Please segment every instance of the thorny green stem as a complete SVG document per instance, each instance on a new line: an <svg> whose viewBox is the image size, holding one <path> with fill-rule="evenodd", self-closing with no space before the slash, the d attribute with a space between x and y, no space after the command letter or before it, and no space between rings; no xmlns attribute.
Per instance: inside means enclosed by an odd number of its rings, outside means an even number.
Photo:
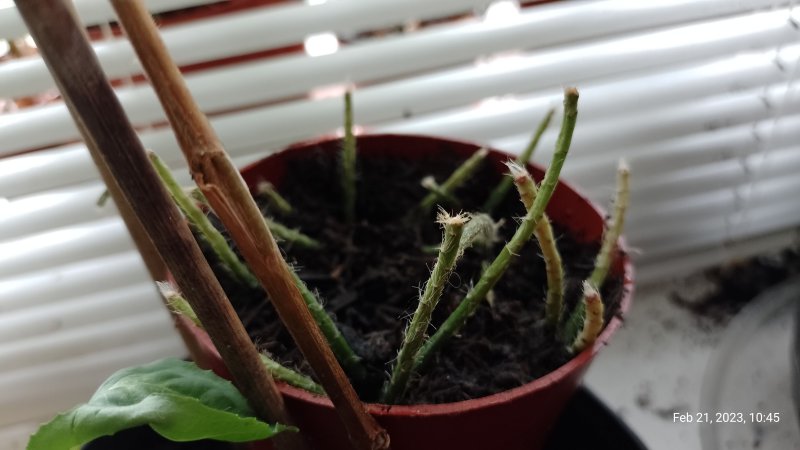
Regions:
<svg viewBox="0 0 800 450"><path fill-rule="evenodd" d="M344 134L343 146L341 154L341 180L342 186L344 215L347 222L352 223L355 219L356 191L356 141L353 130L352 92L348 90L345 94Z"/></svg>
<svg viewBox="0 0 800 450"><path fill-rule="evenodd" d="M322 243L314 239L309 236L298 231L290 228L271 219L265 217L265 222L272 233L279 239L307 249L317 250L323 247Z"/></svg>
<svg viewBox="0 0 800 450"><path fill-rule="evenodd" d="M581 330L572 343L569 348L571 352L576 353L581 351L594 343L596 339L603 327L604 321L604 306L599 292L590 282L585 281L583 287L583 295L582 302L585 312Z"/></svg>
<svg viewBox="0 0 800 450"><path fill-rule="evenodd" d="M545 264L547 281L547 291L545 307L547 323L554 329L559 325L561 319L563 307L563 271L561 257L556 244L552 228L549 219L545 213L535 227L534 234L538 241ZM513 163L508 163L514 183L518 190L523 204L527 210L533 205L537 192L537 187L530 174L523 167Z"/></svg>
<svg viewBox="0 0 800 450"><path fill-rule="evenodd" d="M300 373L286 367L262 353L260 355L261 361L274 378L296 387L300 388L312 393L319 395L325 395L324 389L310 378Z"/></svg>
<svg viewBox="0 0 800 450"><path fill-rule="evenodd" d="M612 252L624 228L625 216L626 211L629 204L629 180L630 170L625 160L620 160L617 172L617 190L614 202L615 207L611 223L604 234L602 245L595 262L595 267L588 280L595 288L599 289L602 285L608 273L610 267L612 256Z"/></svg>
<svg viewBox="0 0 800 450"><path fill-rule="evenodd" d="M190 320L195 326L202 328L202 324L196 314L187 301L178 291L176 287L171 282L158 281L156 283L160 293L164 299L170 311L175 314L183 316Z"/></svg>
<svg viewBox="0 0 800 450"><path fill-rule="evenodd" d="M460 243L464 229L465 224L469 219L464 215L451 216L444 212L440 212L437 221L444 226L444 233L438 257L430 276L418 303L417 308L406 331L390 380L384 387L381 399L383 403L392 404L400 398L405 391L414 367L414 359L422 345L433 313L457 260L461 253Z"/></svg>
<svg viewBox="0 0 800 450"><path fill-rule="evenodd" d="M259 195L263 195L267 200L271 207L278 213L284 215L292 214L293 208L289 202L277 191L272 183L266 181L262 181L257 184L256 190Z"/></svg>
<svg viewBox="0 0 800 450"><path fill-rule="evenodd" d="M352 349L330 316L324 309L321 303L317 297L298 276L292 269L291 271L294 281L311 313L344 370L354 379L358 380L363 379L366 375L366 370L361 363L361 359Z"/></svg>
<svg viewBox="0 0 800 450"><path fill-rule="evenodd" d="M617 172L617 185L614 203L614 213L604 233L601 248L595 260L595 268L587 280L598 292L602 287L610 267L613 251L624 227L625 214L629 203L629 180L630 170L625 160L620 160ZM580 330L581 323L585 314L585 302L579 302L575 307L565 325L563 332L565 342L571 342Z"/></svg>
<svg viewBox="0 0 800 450"><path fill-rule="evenodd" d="M424 366L446 341L459 331L501 277L511 263L512 258L530 238L534 231L536 224L541 218L558 181L559 176L569 149L577 117L578 90L574 88L567 88L565 92L563 120L552 161L546 173L539 192L530 208L511 239L485 271L477 283L468 293L456 309L445 321L420 350L415 361L415 369Z"/></svg>
<svg viewBox="0 0 800 450"><path fill-rule="evenodd" d="M206 215L196 204L193 200L188 197L182 188L173 177L165 163L153 152L148 152L149 157L158 175L176 203L192 225L196 228L210 246L221 262L239 281L251 286L257 286L258 282L247 267L228 245L223 235L211 223Z"/></svg>
<svg viewBox="0 0 800 450"><path fill-rule="evenodd" d="M273 377L289 384L319 395L324 395L324 389L308 377L284 366L264 354L260 354L261 361ZM188 319L196 326L202 329L203 327L196 314L189 304L187 300L180 294L175 286L168 282L156 282L162 296L173 313L184 316Z"/></svg>
<svg viewBox="0 0 800 450"><path fill-rule="evenodd" d="M423 214L428 214L438 200L443 197L452 196L457 188L469 179L475 172L479 168L481 163L488 154L488 149L481 148L461 164L450 176L445 182L438 186L438 190L430 193L420 202L419 209Z"/></svg>
<svg viewBox="0 0 800 450"><path fill-rule="evenodd" d="M555 112L555 108L551 108L540 122L534 135L526 148L515 161L519 165L524 167L529 163L538 144L542 136L549 125ZM491 214L506 197L511 188L513 181L509 178L504 177L492 192L482 208L485 212Z"/></svg>

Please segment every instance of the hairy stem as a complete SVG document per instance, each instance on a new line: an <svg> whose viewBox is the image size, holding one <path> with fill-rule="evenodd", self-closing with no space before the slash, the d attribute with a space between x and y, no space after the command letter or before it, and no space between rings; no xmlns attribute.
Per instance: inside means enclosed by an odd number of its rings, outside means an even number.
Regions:
<svg viewBox="0 0 800 450"><path fill-rule="evenodd" d="M629 204L629 180L630 170L627 164L624 160L620 160L617 172L617 183L616 194L614 202L615 207L612 219L603 237L601 248L595 260L595 267L588 280L595 288L599 289L602 285L608 273L611 263L613 250L624 228L625 216L626 211Z"/></svg>
<svg viewBox="0 0 800 450"><path fill-rule="evenodd" d="M277 191L272 183L266 181L262 181L258 183L256 188L257 194L262 195L266 198L270 206L278 213L284 215L292 214L293 208L289 202Z"/></svg>
<svg viewBox="0 0 800 450"><path fill-rule="evenodd" d="M453 196L455 190L470 178L480 166L482 162L488 154L488 149L481 148L461 164L450 176L445 182L438 186L437 190L430 193L420 202L419 209L423 214L427 214L434 206L439 199L443 197L447 198Z"/></svg>
<svg viewBox="0 0 800 450"><path fill-rule="evenodd" d="M264 219L268 227L275 237L279 239L293 244L299 247L315 250L321 249L323 247L322 243L309 236L298 231L290 228L271 219L265 217Z"/></svg>
<svg viewBox="0 0 800 450"><path fill-rule="evenodd" d="M551 108L540 122L534 135L526 148L515 161L519 165L524 167L529 163L538 144L542 136L549 125L555 112L555 108ZM491 214L506 197L511 188L513 183L511 179L504 177L492 192L483 206L482 210L487 213Z"/></svg>
<svg viewBox="0 0 800 450"><path fill-rule="evenodd" d="M325 395L324 389L310 378L302 374L284 366L263 353L260 354L261 360L264 365L274 378L282 381L288 384L318 395Z"/></svg>
<svg viewBox="0 0 800 450"><path fill-rule="evenodd" d="M467 217L463 215L450 216L442 211L438 218L438 222L444 226L444 233L438 257L427 283L421 296L416 310L406 331L391 377L382 394L382 402L391 404L397 401L404 393L414 365L414 359L422 345L434 310L460 254L460 243Z"/></svg>
<svg viewBox="0 0 800 450"><path fill-rule="evenodd" d="M355 219L356 191L356 141L353 130L352 93L348 90L345 94L344 100L345 104L344 121L344 137L340 163L341 163L341 180L342 186L344 215L347 222L352 223Z"/></svg>
<svg viewBox="0 0 800 450"><path fill-rule="evenodd" d="M169 309L173 314L180 315L185 317L198 327L202 328L202 324L194 311L188 302L179 292L176 286L169 282L163 281L158 281L156 284L161 295Z"/></svg>
<svg viewBox="0 0 800 450"><path fill-rule="evenodd" d="M534 233L538 241L545 264L547 281L546 310L546 321L554 330L558 325L561 319L563 307L563 272L561 256L556 245L552 227L546 213L537 224ZM512 163L508 164L513 179L513 183L517 186L522 202L526 209L531 208L537 195L537 187L529 173L523 167Z"/></svg>
<svg viewBox="0 0 800 450"><path fill-rule="evenodd" d="M623 230L625 215L629 201L629 177L630 171L626 162L622 159L618 165L616 194L614 201L615 208L611 219L604 233L600 251L596 257L594 269L587 280L598 292L602 287L611 265L613 250ZM579 332L582 319L585 315L585 302L579 302L575 307L566 323L562 333L566 342L571 342Z"/></svg>
<svg viewBox="0 0 800 450"><path fill-rule="evenodd" d="M565 92L563 121L552 162L545 175L540 191L511 239L484 272L478 282L468 293L456 309L446 320L420 350L415 361L415 368L425 365L447 340L459 331L508 268L514 255L518 254L523 245L530 239L556 186L560 172L568 152L577 117L577 107L578 93L575 88L567 88Z"/></svg>
<svg viewBox="0 0 800 450"><path fill-rule="evenodd" d="M165 163L153 152L147 153L156 171L175 202L189 221L207 242L224 267L228 269L239 281L250 286L257 286L258 282L251 272L230 247L222 234L211 223L206 215L184 191L174 178Z"/></svg>
<svg viewBox="0 0 800 450"><path fill-rule="evenodd" d="M599 291L589 282L585 280L583 288L583 296L582 301L584 312L580 333L576 337L570 346L570 351L576 353L581 351L594 343L596 339L603 327L604 321L603 317L604 313L604 306Z"/></svg>
<svg viewBox="0 0 800 450"><path fill-rule="evenodd" d="M309 309L314 319L320 328L337 359L347 373L354 379L358 380L363 379L366 375L366 371L361 363L361 359L352 349L330 316L324 309L321 303L317 297L299 277L292 269L293 279L300 291L302 297Z"/></svg>

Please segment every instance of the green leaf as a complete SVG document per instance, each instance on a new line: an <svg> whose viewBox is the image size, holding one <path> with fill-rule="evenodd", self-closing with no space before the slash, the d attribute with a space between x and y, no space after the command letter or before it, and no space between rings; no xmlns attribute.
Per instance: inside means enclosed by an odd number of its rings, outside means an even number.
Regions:
<svg viewBox="0 0 800 450"><path fill-rule="evenodd" d="M237 442L265 439L283 431L297 429L279 424L270 425L255 418L244 397L230 382L219 377L212 372L200 369L193 363L170 358L145 365L120 370L103 383L88 402L59 415L39 428L30 439L26 450L69 450L74 449L96 438L141 425L148 425L161 435L173 441L190 441L204 439Z"/></svg>

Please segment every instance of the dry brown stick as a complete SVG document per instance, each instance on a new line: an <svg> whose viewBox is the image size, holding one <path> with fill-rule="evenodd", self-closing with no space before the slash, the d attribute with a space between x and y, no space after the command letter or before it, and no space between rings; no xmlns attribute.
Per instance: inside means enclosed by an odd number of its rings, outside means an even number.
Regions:
<svg viewBox="0 0 800 450"><path fill-rule="evenodd" d="M231 162L206 117L199 109L187 88L179 70L171 59L150 15L139 0L111 0L112 4L160 100L186 158L195 181L233 238L245 259L271 299L280 317L333 403L354 447L358 450L385 449L389 447L389 436L366 411L314 320L294 282L289 267L283 259L278 247L261 214L235 166Z"/></svg>
<svg viewBox="0 0 800 450"><path fill-rule="evenodd" d="M192 236L187 224L163 187L110 85L106 79L79 23L63 0L26 0L17 2L17 7L34 39L80 129L85 131L90 141L89 150L96 149L128 202L190 303L203 323L238 385L258 416L270 422L291 423L276 385L262 364L259 355ZM298 433L282 433L274 437L281 449L305 449L304 440Z"/></svg>

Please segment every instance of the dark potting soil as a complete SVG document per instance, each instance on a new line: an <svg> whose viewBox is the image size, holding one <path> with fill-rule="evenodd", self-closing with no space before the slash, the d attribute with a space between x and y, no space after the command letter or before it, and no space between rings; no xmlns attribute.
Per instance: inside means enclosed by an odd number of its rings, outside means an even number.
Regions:
<svg viewBox="0 0 800 450"><path fill-rule="evenodd" d="M800 275L800 246L795 246L773 254L761 255L715 267L704 272L702 276L711 289L703 290L697 295L692 295L673 292L671 298L673 302L695 313L700 319L713 324L724 324L759 294L773 286L777 285L793 276Z"/></svg>
<svg viewBox="0 0 800 450"><path fill-rule="evenodd" d="M413 220L407 219L427 192L420 184L421 179L431 174L441 183L462 160L456 154L438 154L413 163L398 159L359 157L357 221L351 227L342 222L337 156L319 151L313 157L290 161L280 191L295 208L291 216L274 215L277 220L325 243L324 251L312 251L281 243L285 256L308 286L316 290L356 353L362 357L370 375L355 387L363 401L376 401L399 348L407 319L414 313L419 292L436 258L422 248L440 243L441 233L433 212ZM446 403L485 396L523 385L566 363L571 356L543 323L546 282L544 264L534 238L523 249L492 293L493 300L483 303L458 336L450 341L424 372L415 377L401 403ZM249 289L231 281L223 269L214 268L256 345L287 365L307 374L312 373L260 289ZM499 241L492 249L470 250L462 257L436 309L429 334L452 312L480 275L483 261L491 261L513 233L524 210L514 189L494 215L495 220L504 218ZM592 270L598 244L579 244L555 225L558 245L565 263L566 301L570 307L577 302L582 281ZM448 211L477 211L502 177L486 165L456 192L459 205L445 205ZM609 279L603 291L609 319L614 313L622 291L621 279ZM272 215L265 202L260 202L266 215Z"/></svg>

